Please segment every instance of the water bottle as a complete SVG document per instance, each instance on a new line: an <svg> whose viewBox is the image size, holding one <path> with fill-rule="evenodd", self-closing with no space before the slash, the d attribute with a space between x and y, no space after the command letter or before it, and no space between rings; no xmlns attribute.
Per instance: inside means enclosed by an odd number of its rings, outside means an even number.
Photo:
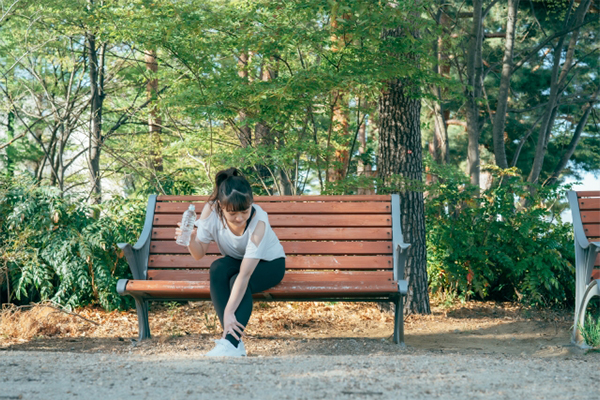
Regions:
<svg viewBox="0 0 600 400"><path fill-rule="evenodd" d="M184 212L180 228L182 232L180 236L177 238L176 243L183 246L188 246L190 242L191 234L194 228L194 224L196 220L195 205L190 205L188 209Z"/></svg>

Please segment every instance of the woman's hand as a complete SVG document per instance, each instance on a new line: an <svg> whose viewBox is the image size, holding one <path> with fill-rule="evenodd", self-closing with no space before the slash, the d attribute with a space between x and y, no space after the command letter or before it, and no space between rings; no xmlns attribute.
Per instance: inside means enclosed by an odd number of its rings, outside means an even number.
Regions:
<svg viewBox="0 0 600 400"><path fill-rule="evenodd" d="M178 227L175 231L175 239L178 239L180 235L181 237L182 232L181 227L181 222L179 222L177 223ZM194 228L191 234L190 239L190 243L191 243L195 240L196 236L197 229L195 228Z"/></svg>
<svg viewBox="0 0 600 400"><path fill-rule="evenodd" d="M241 337L245 335L244 332L245 326L238 322L236 318L234 313L229 311L225 310L224 317L224 330L222 338L225 338L227 334L232 335L237 341L241 340Z"/></svg>

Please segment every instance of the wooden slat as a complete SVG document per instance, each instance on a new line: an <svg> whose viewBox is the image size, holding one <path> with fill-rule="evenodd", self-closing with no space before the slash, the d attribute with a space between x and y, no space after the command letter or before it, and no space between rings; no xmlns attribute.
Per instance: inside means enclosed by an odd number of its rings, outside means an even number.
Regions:
<svg viewBox="0 0 600 400"><path fill-rule="evenodd" d="M581 219L583 224L592 224L596 223L596 224L600 223L600 210L597 210L593 211L587 211L581 212Z"/></svg>
<svg viewBox="0 0 600 400"><path fill-rule="evenodd" d="M323 282L360 281L380 281L393 280L393 271L297 271L286 271L283 281L288 282ZM208 270L149 270L147 279L152 280L177 281L206 281L210 280L210 275Z"/></svg>
<svg viewBox="0 0 600 400"><path fill-rule="evenodd" d="M392 254L392 241L386 242L282 242L283 247L286 254L304 254L311 255L326 254L330 255L337 254ZM187 247L178 245L174 241L152 241L150 245L150 254L189 254ZM206 254L220 254L216 243L211 243Z"/></svg>
<svg viewBox="0 0 600 400"><path fill-rule="evenodd" d="M272 227L391 227L391 215L329 215L309 215L301 214L297 215L289 214L282 214L278 215L270 215L269 222ZM161 214L154 217L154 227L164 227L169 226L176 227L182 216L179 214Z"/></svg>
<svg viewBox="0 0 600 400"><path fill-rule="evenodd" d="M398 284L393 281L383 281L379 282L365 281L321 282L283 282L265 292L275 297L298 296L310 298L330 296L358 295L367 296L373 296L396 293L398 292ZM142 294L147 297L170 298L205 299L210 298L210 289L208 281L198 281L194 282L182 281L162 281L130 280L127 284L126 292ZM259 293L256 297L261 297Z"/></svg>
<svg viewBox="0 0 600 400"><path fill-rule="evenodd" d="M596 280L600 279L600 269L594 269L592 272L592 276L591 278L592 280ZM600 266L600 264L596 264L596 266Z"/></svg>
<svg viewBox="0 0 600 400"><path fill-rule="evenodd" d="M273 228L274 232L280 240L389 240L392 236L391 228L320 228L316 229L312 228ZM152 239L157 240L169 240L175 237L175 228L154 228L152 231Z"/></svg>
<svg viewBox="0 0 600 400"><path fill-rule="evenodd" d="M600 198L586 198L582 199L579 199L579 205L580 211L595 210L599 210L600 208Z"/></svg>
<svg viewBox="0 0 600 400"><path fill-rule="evenodd" d="M392 256L302 256L300 257L290 256L286 258L286 269L367 269L393 269ZM222 256L206 256L197 261L189 255L151 255L149 258L149 268L209 268L211 264Z"/></svg>
<svg viewBox="0 0 600 400"><path fill-rule="evenodd" d="M598 254L596 258L595 265L593 266L597 267L600 267L600 254ZM598 279L600 279L599 277Z"/></svg>
<svg viewBox="0 0 600 400"><path fill-rule="evenodd" d="M391 201L391 195L347 195L339 196L303 195L301 196L255 196L254 201L258 203L263 202L275 202L308 201L341 201L350 202L373 201ZM162 196L157 196L157 202L183 201L198 202L203 202L207 200L209 196Z"/></svg>
<svg viewBox="0 0 600 400"><path fill-rule="evenodd" d="M600 238L600 224L583 224L584 231L588 240L598 238Z"/></svg>
<svg viewBox="0 0 600 400"><path fill-rule="evenodd" d="M578 198L591 197L600 197L600 191L577 191L577 196Z"/></svg>
<svg viewBox="0 0 600 400"><path fill-rule="evenodd" d="M269 215L278 214L391 214L391 206L389 202L357 202L343 203L337 202L305 203L300 202L296 203L265 203L259 204ZM157 203L155 209L155 214L160 214L177 213L181 214L188 209L190 204L194 204L198 214L204 207L204 203L187 203L183 202L177 203Z"/></svg>

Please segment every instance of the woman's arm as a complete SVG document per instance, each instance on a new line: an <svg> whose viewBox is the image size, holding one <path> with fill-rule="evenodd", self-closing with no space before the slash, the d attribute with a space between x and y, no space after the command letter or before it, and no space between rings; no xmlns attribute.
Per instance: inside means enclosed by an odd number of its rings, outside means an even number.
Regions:
<svg viewBox="0 0 600 400"><path fill-rule="evenodd" d="M188 249L190 253L195 260L199 260L205 256L208 249L209 243L206 243L198 241L196 235L198 229L194 229L191 235L190 242ZM200 219L202 220L207 219L210 215L212 211L212 207L210 204L206 203L201 214ZM176 236L181 235L181 229L176 227ZM180 227L181 223L176 224Z"/></svg>
<svg viewBox="0 0 600 400"><path fill-rule="evenodd" d="M208 249L209 243L204 243L197 240L196 235L197 230L194 228L188 247L189 252L195 260L199 260L205 256Z"/></svg>
<svg viewBox="0 0 600 400"><path fill-rule="evenodd" d="M243 333L244 326L238 322L235 317L235 313L247 289L250 278L260 260L252 258L244 258L241 264L239 273L233 285L230 297L224 312L224 322L223 320L224 329L223 338L229 333L238 340ZM260 220L251 236L250 240L258 247L265 233L265 223Z"/></svg>

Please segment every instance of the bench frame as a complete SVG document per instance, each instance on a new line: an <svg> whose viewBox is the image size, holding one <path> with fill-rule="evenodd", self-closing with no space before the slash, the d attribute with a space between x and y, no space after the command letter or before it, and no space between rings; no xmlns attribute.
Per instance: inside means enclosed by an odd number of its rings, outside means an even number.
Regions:
<svg viewBox="0 0 600 400"><path fill-rule="evenodd" d="M600 252L600 241L590 241L587 236L584 229L579 204L580 196L583 192L569 191L567 194L572 214L576 263L576 295L575 304L574 323L571 341L576 344L583 345L578 330L579 325L584 326L585 320L585 311L591 299L595 296L600 296L600 279L594 279L590 281L598 255ZM600 197L599 191L596 197ZM594 192L586 192L590 194Z"/></svg>
<svg viewBox="0 0 600 400"><path fill-rule="evenodd" d="M403 298L408 292L408 283L404 276L404 268L410 244L404 242L401 225L401 217L400 198L398 194L391 194L391 203L393 262L393 278L398 284L398 291L385 296L367 297L349 295L321 297L279 297L274 299L267 293L259 293L254 296L258 301L329 301L392 302L395 306L395 311L393 341L404 348L404 323L403 309L404 305ZM156 194L149 197L144 227L137 243L133 246L127 243L119 243L118 247L122 249L126 259L129 264L134 280L148 280L148 268L154 216L157 200ZM188 298L172 298L146 297L138 293L127 292L128 279L120 279L117 283L117 292L121 295L130 295L134 298L138 317L139 335L139 340L151 338L148 316L148 301L183 301L192 300ZM200 302L202 299L192 299Z"/></svg>

